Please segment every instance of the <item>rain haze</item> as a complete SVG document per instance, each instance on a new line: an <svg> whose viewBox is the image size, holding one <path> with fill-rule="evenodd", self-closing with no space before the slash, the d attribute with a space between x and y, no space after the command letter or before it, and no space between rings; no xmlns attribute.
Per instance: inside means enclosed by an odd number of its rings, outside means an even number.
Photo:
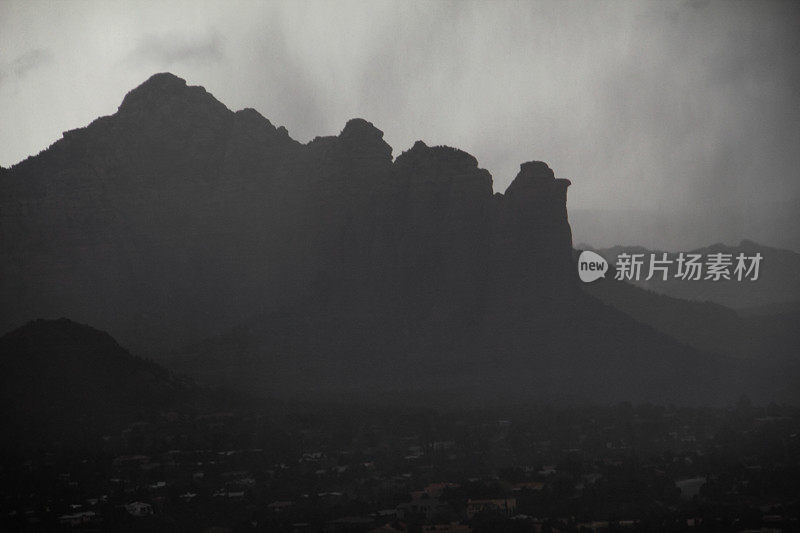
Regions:
<svg viewBox="0 0 800 533"><path fill-rule="evenodd" d="M800 91L800 29L800 4L793 2L313 2L271 3L239 2L4 2L0 7L0 165L8 167L52 144L64 131L84 126L97 117L114 113L126 92L157 72L168 71L205 88L231 109L253 107L300 142L339 132L350 117L364 117L382 130L396 157L420 138L430 145L446 144L470 152L493 174L495 191L503 192L525 160L545 160L559 177L571 179L569 206L575 242L601 246L636 244L677 250L746 238L770 245L800 250Z"/></svg>

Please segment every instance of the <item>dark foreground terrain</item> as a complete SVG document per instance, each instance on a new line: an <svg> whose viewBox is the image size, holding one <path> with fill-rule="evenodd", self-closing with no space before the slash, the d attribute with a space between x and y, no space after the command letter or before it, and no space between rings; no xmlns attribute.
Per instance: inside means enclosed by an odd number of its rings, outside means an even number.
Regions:
<svg viewBox="0 0 800 533"><path fill-rule="evenodd" d="M237 531L393 531L559 531L623 529L654 530L742 530L750 528L797 529L800 510L800 408L778 403L755 405L744 395L735 405L719 408L648 404L584 402L448 402L440 396L396 392L375 400L281 400L243 395L224 388L211 389L130 354L104 332L64 319L32 322L0 338L0 354L3 400L0 404L0 531L84 530L93 531ZM372 383L390 389L391 383Z"/></svg>
<svg viewBox="0 0 800 533"><path fill-rule="evenodd" d="M187 415L172 411L160 412L114 432L67 445L56 443L20 454L4 454L0 478L1 529L27 531L47 529L181 531L467 531L696 530L797 529L800 512L800 409L773 405L755 407L743 398L734 408L706 409L620 403L615 406L547 407L460 411L414 408L368 408L353 406L275 405Z"/></svg>

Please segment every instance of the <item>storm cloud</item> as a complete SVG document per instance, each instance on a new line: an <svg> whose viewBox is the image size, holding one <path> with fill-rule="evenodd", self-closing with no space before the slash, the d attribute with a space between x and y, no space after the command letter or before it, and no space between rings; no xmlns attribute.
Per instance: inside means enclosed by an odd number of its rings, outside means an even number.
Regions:
<svg viewBox="0 0 800 533"><path fill-rule="evenodd" d="M156 65L162 66L179 65L194 62L213 62L222 60L224 56L221 38L215 33L205 36L188 36L183 34L145 35L139 44L130 55L129 60L136 62L149 62Z"/></svg>
<svg viewBox="0 0 800 533"><path fill-rule="evenodd" d="M5 78L11 76L18 78L22 78L30 71L38 67L45 65L53 60L51 53L47 50L37 48L32 50L26 51L7 63L0 65L0 82Z"/></svg>

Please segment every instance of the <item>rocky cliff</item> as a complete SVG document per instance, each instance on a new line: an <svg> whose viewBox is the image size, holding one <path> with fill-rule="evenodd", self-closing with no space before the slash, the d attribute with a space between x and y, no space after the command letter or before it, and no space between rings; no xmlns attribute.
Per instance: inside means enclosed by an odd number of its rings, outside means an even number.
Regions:
<svg viewBox="0 0 800 533"><path fill-rule="evenodd" d="M320 137L302 146L251 108L233 113L202 88L190 86L172 74L157 74L126 95L117 113L70 132L46 150L4 172L0 178L0 235L4 244L0 293L4 302L0 324L5 329L36 316L66 315L106 328L137 350L161 348L233 325L264 307L308 291L314 284L347 295L349 312L370 315L375 306L435 320L450 318L478 320L482 304L511 267L527 283L549 271L553 280L571 281L569 266L551 259L571 248L565 205L565 180L554 180L546 164L526 164L505 197L493 198L491 177L469 154L447 147L429 147L420 141L394 160L381 131L363 119L350 120L337 137ZM499 264L490 258L495 241L507 255Z"/></svg>

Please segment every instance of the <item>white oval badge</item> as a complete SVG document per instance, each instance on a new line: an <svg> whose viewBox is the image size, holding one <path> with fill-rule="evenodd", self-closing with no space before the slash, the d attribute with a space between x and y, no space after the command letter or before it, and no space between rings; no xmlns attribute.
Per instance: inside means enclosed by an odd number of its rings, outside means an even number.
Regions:
<svg viewBox="0 0 800 533"><path fill-rule="evenodd" d="M581 281L588 283L605 276L605 274L608 270L608 263L602 256L592 251L582 251L578 260L578 271Z"/></svg>

